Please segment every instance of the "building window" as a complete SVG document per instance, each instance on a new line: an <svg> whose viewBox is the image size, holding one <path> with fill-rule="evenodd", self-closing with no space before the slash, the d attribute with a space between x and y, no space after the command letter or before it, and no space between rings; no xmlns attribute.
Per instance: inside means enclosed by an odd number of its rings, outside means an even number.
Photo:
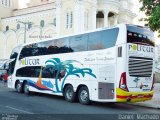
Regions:
<svg viewBox="0 0 160 120"><path fill-rule="evenodd" d="M17 24L17 30L20 29L20 24Z"/></svg>
<svg viewBox="0 0 160 120"><path fill-rule="evenodd" d="M72 28L73 24L73 13L71 11L70 18L70 28Z"/></svg>
<svg viewBox="0 0 160 120"><path fill-rule="evenodd" d="M73 26L73 13L71 12L67 12L66 15L66 29L74 27Z"/></svg>
<svg viewBox="0 0 160 120"><path fill-rule="evenodd" d="M32 23L28 23L28 29L31 29L32 27Z"/></svg>
<svg viewBox="0 0 160 120"><path fill-rule="evenodd" d="M40 25L42 27L44 27L44 20L41 20Z"/></svg>
<svg viewBox="0 0 160 120"><path fill-rule="evenodd" d="M6 31L10 30L9 29L9 26L6 26Z"/></svg>
<svg viewBox="0 0 160 120"><path fill-rule="evenodd" d="M11 1L9 0L8 3L9 8L11 5Z"/></svg>
<svg viewBox="0 0 160 120"><path fill-rule="evenodd" d="M3 5L6 7L10 7L11 3L11 0L2 0L1 3Z"/></svg>
<svg viewBox="0 0 160 120"><path fill-rule="evenodd" d="M5 0L5 6L7 6L8 0Z"/></svg>
<svg viewBox="0 0 160 120"><path fill-rule="evenodd" d="M66 27L68 30L69 26L69 15L70 14L66 13Z"/></svg>
<svg viewBox="0 0 160 120"><path fill-rule="evenodd" d="M56 18L54 18L53 20L53 24L56 28Z"/></svg>

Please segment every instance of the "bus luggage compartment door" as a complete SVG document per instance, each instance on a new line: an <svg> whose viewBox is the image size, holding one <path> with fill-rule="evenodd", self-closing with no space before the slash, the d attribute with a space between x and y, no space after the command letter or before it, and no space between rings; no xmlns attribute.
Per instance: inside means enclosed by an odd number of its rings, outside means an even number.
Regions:
<svg viewBox="0 0 160 120"><path fill-rule="evenodd" d="M101 99L114 99L114 83L107 83L99 82L98 85L98 98Z"/></svg>

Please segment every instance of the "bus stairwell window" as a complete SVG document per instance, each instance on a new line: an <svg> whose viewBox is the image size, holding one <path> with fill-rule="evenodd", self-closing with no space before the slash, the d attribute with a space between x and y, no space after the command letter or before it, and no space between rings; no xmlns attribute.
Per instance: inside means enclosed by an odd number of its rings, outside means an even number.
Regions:
<svg viewBox="0 0 160 120"><path fill-rule="evenodd" d="M118 57L122 57L122 47L118 47Z"/></svg>

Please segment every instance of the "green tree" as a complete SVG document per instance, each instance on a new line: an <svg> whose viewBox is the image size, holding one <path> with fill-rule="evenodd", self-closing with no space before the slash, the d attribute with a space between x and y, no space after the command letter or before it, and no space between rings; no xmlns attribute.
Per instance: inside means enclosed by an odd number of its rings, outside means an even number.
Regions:
<svg viewBox="0 0 160 120"><path fill-rule="evenodd" d="M138 0L142 3L142 7L139 9L144 12L145 12L146 18L144 18L140 19L144 21L148 23L146 24L152 29L150 30L157 31L158 31L159 35L160 38L160 0Z"/></svg>

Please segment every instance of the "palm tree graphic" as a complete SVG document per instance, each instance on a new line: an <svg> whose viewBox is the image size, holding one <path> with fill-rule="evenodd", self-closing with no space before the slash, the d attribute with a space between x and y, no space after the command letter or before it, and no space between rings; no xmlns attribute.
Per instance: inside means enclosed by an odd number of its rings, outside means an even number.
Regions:
<svg viewBox="0 0 160 120"><path fill-rule="evenodd" d="M91 69L89 68L79 68L74 66L73 63L77 63L81 65L82 66L84 65L82 64L78 61L74 60L67 60L62 62L59 58L52 58L50 59L45 62L45 66L47 67L51 66L53 67L54 65L54 69L58 72L56 72L55 81L56 91L58 92L62 92L64 87L64 84L68 76L72 75L73 76L79 77L80 79L80 76L85 77L86 74L88 74L93 77L96 78L96 75L93 74ZM62 83L60 87L59 89L59 85L58 82L61 81L62 79Z"/></svg>

